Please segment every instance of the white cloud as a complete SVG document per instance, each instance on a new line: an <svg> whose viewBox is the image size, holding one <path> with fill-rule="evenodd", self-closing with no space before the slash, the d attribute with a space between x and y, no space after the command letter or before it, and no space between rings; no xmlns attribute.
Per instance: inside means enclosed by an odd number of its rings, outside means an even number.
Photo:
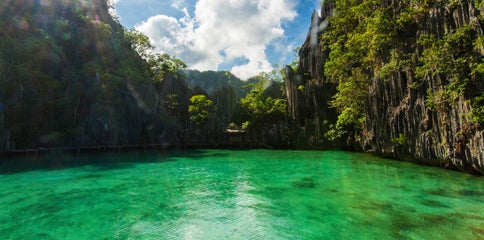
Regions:
<svg viewBox="0 0 484 240"><path fill-rule="evenodd" d="M185 1L183 0L172 0L171 5L174 8L180 10L184 8L185 6Z"/></svg>
<svg viewBox="0 0 484 240"><path fill-rule="evenodd" d="M235 66L230 70L239 77L245 79L262 71L271 71L272 69L265 52L268 45L285 35L282 26L283 21L292 20L297 16L293 0L198 0L193 16L190 15L183 0L173 0L171 5L184 13L184 17L177 19L163 15L154 16L137 26L137 29L149 36L158 51L179 57L186 62L191 68L201 70L217 70L221 64L240 59L248 60L245 64Z"/></svg>

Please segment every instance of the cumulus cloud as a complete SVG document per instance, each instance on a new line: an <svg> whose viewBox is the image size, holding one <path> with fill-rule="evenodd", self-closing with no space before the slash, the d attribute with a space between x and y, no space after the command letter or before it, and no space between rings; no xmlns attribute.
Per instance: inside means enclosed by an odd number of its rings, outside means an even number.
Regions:
<svg viewBox="0 0 484 240"><path fill-rule="evenodd" d="M236 62L240 64L234 66L231 70L236 76L245 79L262 71L271 71L272 67L266 56L266 49L270 44L274 44L276 40L284 36L284 31L282 27L283 22L293 20L297 15L294 4L291 0L200 0L196 3L194 12L190 14L183 0L173 0L171 6L184 13L184 17L177 19L164 15L153 16L137 26L138 30L146 34L152 41L159 52L175 55L185 61L191 68L201 70L217 70L221 64L229 62Z"/></svg>

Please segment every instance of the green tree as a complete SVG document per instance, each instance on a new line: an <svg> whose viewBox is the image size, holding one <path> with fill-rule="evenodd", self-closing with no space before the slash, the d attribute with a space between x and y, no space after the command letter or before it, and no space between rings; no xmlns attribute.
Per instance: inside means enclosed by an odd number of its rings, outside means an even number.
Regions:
<svg viewBox="0 0 484 240"><path fill-rule="evenodd" d="M126 30L126 37L131 45L131 48L135 50L142 58L146 60L150 68L151 73L154 81L159 82L163 80L164 76L168 73L172 73L176 74L179 70L187 67L186 63L177 57L173 57L165 53L161 54L157 53L153 53L154 47L151 43L150 38L136 29Z"/></svg>
<svg viewBox="0 0 484 240"><path fill-rule="evenodd" d="M125 35L126 38L130 44L131 48L135 50L139 55L145 59L149 59L150 55L151 57L151 52L154 48L154 47L151 43L149 37L137 30L133 28L134 29L126 30Z"/></svg>
<svg viewBox="0 0 484 240"><path fill-rule="evenodd" d="M471 113L474 122L478 122L482 115L482 104L480 88L484 71L483 55L484 41L480 33L479 22L473 22L460 26L444 26L443 32L421 31L420 23L425 22L431 9L456 9L461 2L457 1L417 1L413 0L391 1L359 0L335 0L334 14L328 18L328 27L321 36L322 49L329 54L324 67L324 75L327 80L337 84L337 92L330 103L339 113L337 124L333 128L333 136L349 136L361 132L365 119L366 98L372 82L382 79L395 79L406 75L413 80L411 87L431 83L427 93L426 105L430 110L438 112L448 111L461 97L469 99L473 108ZM482 6L482 1L474 1L474 6Z"/></svg>
<svg viewBox="0 0 484 240"><path fill-rule="evenodd" d="M250 122L250 126L259 127L264 124L273 124L279 121L284 120L287 109L287 99L277 98L273 97L266 93L266 86L269 82L268 74L262 74L255 77L256 82L245 86L251 89L247 95L240 100L240 104L244 113L245 111L246 119Z"/></svg>
<svg viewBox="0 0 484 240"><path fill-rule="evenodd" d="M406 40L397 39L397 32L410 30L412 21L408 20L403 20L398 23L393 10L385 1L365 0L361 1L336 1L336 8L333 15L329 19L329 26L322 36L323 49L329 52L329 57L324 66L326 80L337 84L337 92L330 103L339 113L334 136L342 136L360 131L365 120L364 116L365 100L370 84L376 77L387 76L398 70L398 65L405 61L401 58L394 60L390 58L407 56L403 54L397 55L403 51L394 50L400 45L405 46ZM408 19L409 14L401 14Z"/></svg>
<svg viewBox="0 0 484 240"><path fill-rule="evenodd" d="M179 59L175 57L169 56L171 55L164 53L166 54L158 54L150 55L148 59L148 63L152 72L154 81L162 81L165 75L165 74L170 73L176 74L179 70L187 67L186 63Z"/></svg>
<svg viewBox="0 0 484 240"><path fill-rule="evenodd" d="M207 96L203 95L195 95L190 98L190 102L191 104L189 106L188 111L190 115L190 120L195 123L195 124L200 125L206 121L209 115L209 111L213 105L213 101L207 98Z"/></svg>

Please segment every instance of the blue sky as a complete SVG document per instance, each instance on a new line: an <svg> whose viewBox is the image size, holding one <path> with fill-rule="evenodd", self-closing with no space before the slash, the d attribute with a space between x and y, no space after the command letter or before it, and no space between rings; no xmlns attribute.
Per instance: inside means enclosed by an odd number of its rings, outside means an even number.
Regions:
<svg viewBox="0 0 484 240"><path fill-rule="evenodd" d="M289 64L295 57L294 49L302 44L309 28L311 15L314 10L319 10L320 0L113 0L116 13L121 23L128 28L134 27L149 36L157 52L176 56L186 62L191 69L204 70L229 70L239 77L245 79L262 71L271 71L275 65Z"/></svg>

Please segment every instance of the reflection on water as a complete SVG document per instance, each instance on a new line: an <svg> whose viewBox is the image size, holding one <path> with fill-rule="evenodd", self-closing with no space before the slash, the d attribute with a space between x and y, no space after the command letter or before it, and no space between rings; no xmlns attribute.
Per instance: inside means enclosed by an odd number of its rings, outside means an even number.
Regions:
<svg viewBox="0 0 484 240"><path fill-rule="evenodd" d="M335 151L269 151L261 150L241 151L207 150L201 151L156 153L152 152L73 156L55 155L34 159L20 159L2 160L0 172L0 237L10 239L104 239L341 239L482 239L484 235L484 193L482 177L377 158L368 155Z"/></svg>

